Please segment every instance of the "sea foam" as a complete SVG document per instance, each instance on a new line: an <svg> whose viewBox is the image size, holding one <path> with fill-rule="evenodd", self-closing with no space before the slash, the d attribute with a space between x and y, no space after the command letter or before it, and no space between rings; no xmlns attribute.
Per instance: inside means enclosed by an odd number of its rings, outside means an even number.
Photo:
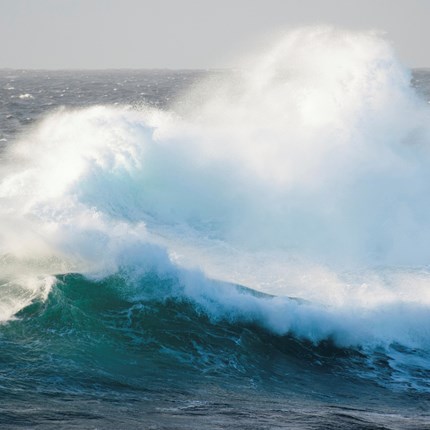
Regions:
<svg viewBox="0 0 430 430"><path fill-rule="evenodd" d="M31 273L38 277L72 270L96 277L135 267L177 278L184 294L206 309L212 317L254 321L279 334L292 333L316 342L330 337L342 345L389 345L396 342L412 347L429 348L430 277L425 268L430 258L429 201L426 197L430 174L430 135L428 106L411 88L409 71L402 66L385 40L375 33L355 33L326 28L304 28L288 33L267 50L246 60L239 69L208 78L177 99L169 109L96 106L74 110L65 108L52 112L8 148L1 167L0 253L18 261L44 261ZM237 283L277 296L261 298L208 278ZM288 296L301 297L309 302L291 301Z"/></svg>

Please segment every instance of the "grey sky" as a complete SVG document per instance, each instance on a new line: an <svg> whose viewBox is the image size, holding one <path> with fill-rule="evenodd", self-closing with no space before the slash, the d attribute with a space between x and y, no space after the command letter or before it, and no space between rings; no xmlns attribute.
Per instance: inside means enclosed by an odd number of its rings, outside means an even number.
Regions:
<svg viewBox="0 0 430 430"><path fill-rule="evenodd" d="M226 67L232 65L234 57L250 50L254 44L277 31L301 25L328 24L354 29L380 29L386 31L401 59L410 67L430 67L430 0L72 0L0 0L0 67L27 68L191 68Z"/></svg>

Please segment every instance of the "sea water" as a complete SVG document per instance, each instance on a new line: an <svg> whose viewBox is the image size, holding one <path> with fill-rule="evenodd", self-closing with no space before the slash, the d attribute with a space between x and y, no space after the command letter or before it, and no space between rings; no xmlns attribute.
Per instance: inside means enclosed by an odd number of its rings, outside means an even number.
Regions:
<svg viewBox="0 0 430 430"><path fill-rule="evenodd" d="M409 70L399 61L389 44L376 33L355 33L326 28L306 28L287 33L265 50L249 57L235 70L203 71L45 71L1 70L0 77L0 422L2 428L236 428L269 429L280 428L417 429L430 428L430 198L430 71Z"/></svg>

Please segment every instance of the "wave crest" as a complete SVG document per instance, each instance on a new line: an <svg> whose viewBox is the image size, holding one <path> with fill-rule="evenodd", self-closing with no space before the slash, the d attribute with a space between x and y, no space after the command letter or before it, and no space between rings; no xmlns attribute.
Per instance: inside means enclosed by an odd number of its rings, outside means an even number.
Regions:
<svg viewBox="0 0 430 430"><path fill-rule="evenodd" d="M316 342L333 337L339 345L389 345L397 342L410 347L429 348L429 333L430 277L422 267L429 263L430 249L429 201L426 197L429 180L429 110L410 85L410 74L397 60L389 45L376 34L344 32L327 28L305 29L287 34L279 43L235 72L217 74L177 100L170 111L142 108L98 106L77 110L63 109L50 114L9 148L1 165L0 253L24 262L40 259L46 262L30 272L36 277L74 271L101 278L124 269L180 274L183 293L205 307L213 317L254 320L278 334L291 333ZM241 284L279 296L262 298L211 282L209 277ZM284 296L298 296L312 303L299 303ZM6 279L10 275L4 267L0 275ZM11 306L9 316L21 307ZM416 269L398 269L406 265Z"/></svg>

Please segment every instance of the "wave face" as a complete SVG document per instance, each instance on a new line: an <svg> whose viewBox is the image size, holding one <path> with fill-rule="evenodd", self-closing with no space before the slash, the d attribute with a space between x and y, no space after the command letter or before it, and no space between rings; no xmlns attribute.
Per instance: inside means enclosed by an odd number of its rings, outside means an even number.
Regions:
<svg viewBox="0 0 430 430"><path fill-rule="evenodd" d="M420 429L428 424L428 378L421 367L429 358L417 351L395 344L389 350L380 348L371 354L352 348L339 348L331 338L316 343L297 337L294 332L280 336L262 326L263 307L275 309L283 305L297 325L305 324L299 315L300 301L284 301L236 286L212 281L212 295L190 297L180 279L171 273L164 278L149 272L130 279L130 272L121 272L96 281L78 274L59 275L55 286L46 299L39 299L16 314L16 318L2 327L0 340L2 345L1 360L0 396L6 400L0 407L0 423L7 428L37 425L49 428L53 423L80 428L90 423L109 428L127 427L146 428L150 425L166 428L213 428L214 421L223 428L234 428L238 422L251 428L263 426L293 428L329 427L370 429L378 427ZM214 290L229 300L229 305L214 298ZM409 363L401 362L397 356L409 357ZM409 388L404 396L406 379Z"/></svg>
<svg viewBox="0 0 430 430"><path fill-rule="evenodd" d="M101 105L56 109L31 126L3 151L0 172L0 295L1 337L11 347L10 357L31 356L38 364L26 376L39 381L42 392L80 393L108 383L125 385L134 391L165 374L164 386L202 374L214 383L271 386L270 390L304 394L312 383L327 388L334 375L339 376L339 398L345 398L349 381L353 381L356 398L370 399L372 390L428 393L430 341L429 211L430 115L425 100L411 87L411 74L398 61L390 46L376 34L344 32L328 28L304 28L287 34L270 49L248 60L235 72L217 73L200 81L176 98L169 108ZM20 103L37 103L37 97L21 99ZM54 368L61 378L55 381L49 376ZM322 399L328 394L321 388L315 398Z"/></svg>

